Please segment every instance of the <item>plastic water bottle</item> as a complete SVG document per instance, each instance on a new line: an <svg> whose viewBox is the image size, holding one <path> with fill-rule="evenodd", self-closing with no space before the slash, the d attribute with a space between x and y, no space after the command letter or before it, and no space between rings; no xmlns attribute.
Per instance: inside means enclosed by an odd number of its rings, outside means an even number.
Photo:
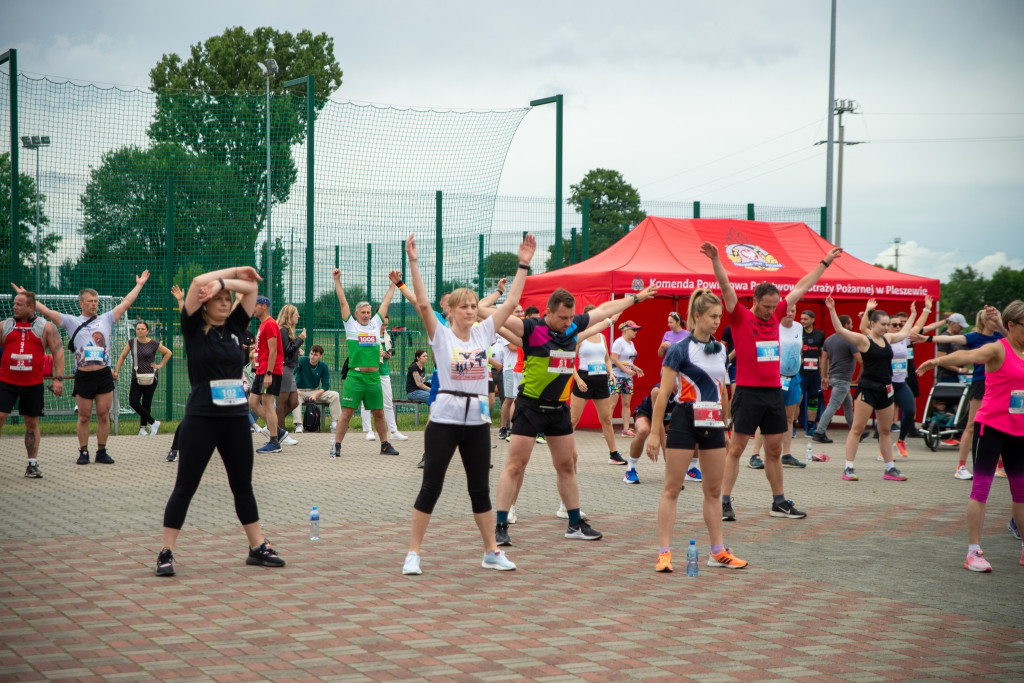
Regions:
<svg viewBox="0 0 1024 683"><path fill-rule="evenodd" d="M813 460L812 445L809 440L806 447L805 456L806 462L811 463Z"/></svg>
<svg viewBox="0 0 1024 683"><path fill-rule="evenodd" d="M309 517L310 537L310 541L319 541L319 535L320 515L317 506L313 506Z"/></svg>
<svg viewBox="0 0 1024 683"><path fill-rule="evenodd" d="M698 576L698 554L696 545L694 539L691 539L687 551L686 575L689 577L694 577Z"/></svg>

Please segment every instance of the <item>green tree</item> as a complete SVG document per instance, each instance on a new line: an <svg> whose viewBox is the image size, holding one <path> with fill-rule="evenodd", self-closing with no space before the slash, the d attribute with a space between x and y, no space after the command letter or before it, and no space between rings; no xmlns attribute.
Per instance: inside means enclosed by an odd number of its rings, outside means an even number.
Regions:
<svg viewBox="0 0 1024 683"><path fill-rule="evenodd" d="M996 270L986 284L984 300L986 304L994 306L1001 311L1006 305L1015 300L1024 300L1024 268L1017 271L1006 266L1002 266Z"/></svg>
<svg viewBox="0 0 1024 683"><path fill-rule="evenodd" d="M19 172L19 235L18 252L23 282L18 283L30 289L34 289L34 275L36 256L36 211L39 210L39 226L40 277L42 289L48 289L50 281L50 256L56 252L61 236L45 232L50 222L45 212L46 196L39 192L34 179L29 175ZM4 278L9 272L11 256L11 186L12 166L9 152L0 154L0 272Z"/></svg>
<svg viewBox="0 0 1024 683"><path fill-rule="evenodd" d="M518 254L510 252L495 252L486 256L484 260L484 275L485 279L489 279L505 277L513 278L516 272L518 265Z"/></svg>
<svg viewBox="0 0 1024 683"><path fill-rule="evenodd" d="M640 209L640 197L638 191L626 181L617 170L597 168L588 172L579 183L570 186L571 191L568 201L578 213L582 213L583 199L590 198L590 214L588 248L589 256L594 256L612 245L632 228L646 218L646 213ZM562 239L563 264L572 263L571 239ZM550 256L546 264L549 269L553 266L554 244L549 249ZM577 253L582 255L582 244L577 245Z"/></svg>
<svg viewBox="0 0 1024 683"><path fill-rule="evenodd" d="M274 310L270 313L275 317L282 306L290 302L286 300L284 284L286 271L290 262L281 238L276 236L271 252L272 266L272 276L268 277L266 270L267 252L266 247L258 249L257 270L264 281L260 284L261 293L266 293L272 279L271 299Z"/></svg>
<svg viewBox="0 0 1024 683"><path fill-rule="evenodd" d="M985 303L987 284L983 275L968 264L963 268L955 268L948 281L941 286L941 310L945 312L957 312L963 314L969 322L973 322L973 316Z"/></svg>

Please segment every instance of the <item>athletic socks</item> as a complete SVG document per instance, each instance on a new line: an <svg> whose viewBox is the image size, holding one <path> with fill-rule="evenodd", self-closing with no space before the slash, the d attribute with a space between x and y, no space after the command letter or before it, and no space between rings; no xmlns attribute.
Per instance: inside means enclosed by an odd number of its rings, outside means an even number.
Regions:
<svg viewBox="0 0 1024 683"><path fill-rule="evenodd" d="M569 526L576 526L580 524L581 518L580 508L575 508L573 509L567 510L569 521Z"/></svg>
<svg viewBox="0 0 1024 683"><path fill-rule="evenodd" d="M29 465L33 465L37 464L37 459L35 458L28 458L28 463Z"/></svg>
<svg viewBox="0 0 1024 683"><path fill-rule="evenodd" d="M783 493L779 495L773 495L773 502L776 504L780 504L780 505L786 502L786 499Z"/></svg>
<svg viewBox="0 0 1024 683"><path fill-rule="evenodd" d="M659 554L663 553L670 552L670 547L660 547L659 552Z"/></svg>
<svg viewBox="0 0 1024 683"><path fill-rule="evenodd" d="M502 511L498 510L500 511L496 511L496 520L497 524L508 524L508 511Z"/></svg>
<svg viewBox="0 0 1024 683"><path fill-rule="evenodd" d="M696 456L691 459L690 468L695 468L699 467L699 460Z"/></svg>
<svg viewBox="0 0 1024 683"><path fill-rule="evenodd" d="M888 471L895 468L895 464L894 460L889 462L885 463L885 470Z"/></svg>
<svg viewBox="0 0 1024 683"><path fill-rule="evenodd" d="M713 555L717 555L722 552L723 549L724 551L725 546L723 545L712 545L711 548L711 554Z"/></svg>
<svg viewBox="0 0 1024 683"><path fill-rule="evenodd" d="M846 461L845 464L846 468L853 469L854 469L854 462L852 461Z"/></svg>
<svg viewBox="0 0 1024 683"><path fill-rule="evenodd" d="M627 471L635 470L637 465L639 461L639 458L628 457L628 462Z"/></svg>
<svg viewBox="0 0 1024 683"><path fill-rule="evenodd" d="M976 544L969 544L968 549L968 554L976 550L980 550L980 545Z"/></svg>

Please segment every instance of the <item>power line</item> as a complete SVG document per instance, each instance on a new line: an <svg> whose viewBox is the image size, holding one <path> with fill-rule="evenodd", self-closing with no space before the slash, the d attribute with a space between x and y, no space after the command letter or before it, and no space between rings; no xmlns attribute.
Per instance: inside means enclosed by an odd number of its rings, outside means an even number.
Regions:
<svg viewBox="0 0 1024 683"><path fill-rule="evenodd" d="M705 191L709 194L715 192L748 182L754 179L815 159L820 158L821 152L815 149L811 155L744 179ZM806 150L802 149L762 163L734 173L698 185L683 189L660 198L661 201L679 194L712 184L746 172L755 168Z"/></svg>
<svg viewBox="0 0 1024 683"><path fill-rule="evenodd" d="M1024 135L1016 135L1012 136L971 137L955 138L919 138L897 139L888 139L872 140L872 144L881 143L935 143L958 142L1007 142L1024 141Z"/></svg>

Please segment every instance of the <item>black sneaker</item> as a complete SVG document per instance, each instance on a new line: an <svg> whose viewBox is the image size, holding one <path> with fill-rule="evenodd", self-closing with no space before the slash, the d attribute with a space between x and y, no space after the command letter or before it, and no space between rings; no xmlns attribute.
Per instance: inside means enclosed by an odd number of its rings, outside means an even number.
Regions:
<svg viewBox="0 0 1024 683"><path fill-rule="evenodd" d="M781 461L784 466L802 468L806 468L806 463L799 460L790 454L786 454L782 456Z"/></svg>
<svg viewBox="0 0 1024 683"><path fill-rule="evenodd" d="M615 450L615 452L610 453L608 463L610 465L627 465L627 460L623 458L619 452Z"/></svg>
<svg viewBox="0 0 1024 683"><path fill-rule="evenodd" d="M159 552L156 568L156 576L172 576L176 573L173 564L173 552L168 548L164 548Z"/></svg>
<svg viewBox="0 0 1024 683"><path fill-rule="evenodd" d="M80 448L79 452L79 456L75 464L82 465L86 465L90 463L89 453L87 448Z"/></svg>
<svg viewBox="0 0 1024 683"><path fill-rule="evenodd" d="M380 453L382 455L389 455L396 456L400 453L388 442L386 441L381 444Z"/></svg>
<svg viewBox="0 0 1024 683"><path fill-rule="evenodd" d="M111 458L104 448L97 451L95 458L95 463L106 464L114 464L115 461Z"/></svg>
<svg viewBox="0 0 1024 683"><path fill-rule="evenodd" d="M722 521L735 521L736 519L735 513L732 506L731 502L722 501Z"/></svg>
<svg viewBox="0 0 1024 683"><path fill-rule="evenodd" d="M497 438L503 440L505 437L507 430L508 429L504 427L500 427L498 432L497 434Z"/></svg>
<svg viewBox="0 0 1024 683"><path fill-rule="evenodd" d="M424 469L425 465L425 454L424 454L419 462L417 466L417 468L422 469Z"/></svg>
<svg viewBox="0 0 1024 683"><path fill-rule="evenodd" d="M815 432L811 439L813 442L827 444L835 442L827 436L827 435L823 433L819 434L820 433Z"/></svg>
<svg viewBox="0 0 1024 683"><path fill-rule="evenodd" d="M279 557L275 550L267 545L265 540L261 545L256 548L250 548L248 556L246 560L246 564L251 565L258 565L272 567L284 567L285 561Z"/></svg>
<svg viewBox="0 0 1024 683"><path fill-rule="evenodd" d="M166 462L175 462L178 457L178 451L174 449L170 449L168 453L166 458Z"/></svg>
<svg viewBox="0 0 1024 683"><path fill-rule="evenodd" d="M42 475L38 465L39 464L33 463L27 465L27 468L24 475L27 478L42 478Z"/></svg>
<svg viewBox="0 0 1024 683"><path fill-rule="evenodd" d="M752 469L763 470L764 468L764 464L761 458L756 455L752 455L747 466Z"/></svg>
<svg viewBox="0 0 1024 683"><path fill-rule="evenodd" d="M565 534L565 538L584 540L598 540L602 538L602 534L591 528L586 522L581 520L577 525L569 525L566 530Z"/></svg>
<svg viewBox="0 0 1024 683"><path fill-rule="evenodd" d="M512 544L508 532L508 523L503 524L499 523L495 525L495 541L498 546L511 546Z"/></svg>
<svg viewBox="0 0 1024 683"><path fill-rule="evenodd" d="M796 519L801 519L807 516L805 513L796 509L792 501L784 501L781 503L773 503L771 508L770 515L774 517L778 517Z"/></svg>

